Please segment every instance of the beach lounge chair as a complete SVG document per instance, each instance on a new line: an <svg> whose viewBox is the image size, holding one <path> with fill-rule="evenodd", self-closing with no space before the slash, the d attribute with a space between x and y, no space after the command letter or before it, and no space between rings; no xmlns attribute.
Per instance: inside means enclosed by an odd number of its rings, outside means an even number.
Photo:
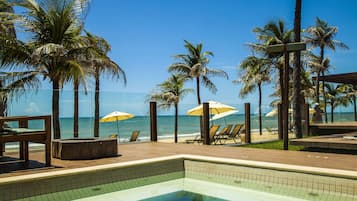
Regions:
<svg viewBox="0 0 357 201"><path fill-rule="evenodd" d="M134 130L131 135L129 142L131 142L138 141L138 137L140 133L140 131L138 130Z"/></svg>
<svg viewBox="0 0 357 201"><path fill-rule="evenodd" d="M219 125L212 125L210 128L209 134L210 138L210 141L211 143L215 141L215 137L217 132L220 127ZM202 139L200 135L198 136L194 139L186 140L186 143L194 143L196 142L201 143L205 140L203 139Z"/></svg>
<svg viewBox="0 0 357 201"><path fill-rule="evenodd" d="M230 132L227 136L228 138L226 139L231 139L236 143L238 142L235 140L240 138L240 134L244 127L244 124L236 124L233 129L232 132Z"/></svg>
<svg viewBox="0 0 357 201"><path fill-rule="evenodd" d="M112 134L107 137L111 138L118 138L118 135L116 134Z"/></svg>
<svg viewBox="0 0 357 201"><path fill-rule="evenodd" d="M217 143L222 144L223 144L222 141L223 140L227 140L228 136L231 132L231 130L233 126L232 124L228 124L228 125L224 127L221 131L216 134L214 143L217 144Z"/></svg>

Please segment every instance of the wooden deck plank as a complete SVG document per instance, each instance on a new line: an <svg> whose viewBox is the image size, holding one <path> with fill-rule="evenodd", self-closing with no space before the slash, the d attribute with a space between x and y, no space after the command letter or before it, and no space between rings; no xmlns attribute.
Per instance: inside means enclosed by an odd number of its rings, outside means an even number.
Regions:
<svg viewBox="0 0 357 201"><path fill-rule="evenodd" d="M292 146L293 145L299 145L307 147L318 148L336 149L353 150L357 150L357 139L347 139L343 137L346 136L357 136L357 133L349 133L347 134L338 134L322 136L313 137L309 138L297 139L291 141Z"/></svg>
<svg viewBox="0 0 357 201"><path fill-rule="evenodd" d="M30 169L23 169L19 171L14 170L14 171L9 170L8 173L0 174L0 177L9 177L17 175L32 174L47 171L52 171L75 168L130 161L180 154L190 154L208 156L227 158L250 160L307 166L337 169L357 171L357 155L338 154L326 153L319 153L299 151L285 151L236 147L217 146L209 145L187 144L155 143L137 143L133 144L120 144L118 148L121 156L91 160L77 160L79 161L61 160L52 158L52 168L45 168L45 154L43 150L30 151L31 159L42 162L42 166L38 164L32 164L37 167ZM13 152L11 153L5 153L5 155L10 157L15 156L19 153ZM0 170L3 168L9 168L9 164L2 166L0 162ZM2 173L7 171L2 169ZM32 166L30 162L28 166Z"/></svg>

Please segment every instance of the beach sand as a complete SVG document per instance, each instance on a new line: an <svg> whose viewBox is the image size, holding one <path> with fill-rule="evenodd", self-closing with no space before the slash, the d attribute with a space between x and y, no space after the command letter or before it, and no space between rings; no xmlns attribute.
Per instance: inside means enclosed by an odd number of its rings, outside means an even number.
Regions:
<svg viewBox="0 0 357 201"><path fill-rule="evenodd" d="M277 131L270 132L266 131L265 131L261 134L263 135L259 135L259 132L252 132L251 135L251 142L254 143L261 142L278 140L278 135ZM186 140L191 140L196 138L199 139L197 135L195 136L179 136L178 139L178 143L186 143ZM174 143L174 137L169 137L171 138L166 137L168 138L158 139L159 142L168 143ZM238 139L236 144L233 140L227 140L223 143L226 145L243 144L243 142L242 141ZM296 136L292 133L289 133L289 138L293 138ZM244 136L244 132L243 134L242 138Z"/></svg>

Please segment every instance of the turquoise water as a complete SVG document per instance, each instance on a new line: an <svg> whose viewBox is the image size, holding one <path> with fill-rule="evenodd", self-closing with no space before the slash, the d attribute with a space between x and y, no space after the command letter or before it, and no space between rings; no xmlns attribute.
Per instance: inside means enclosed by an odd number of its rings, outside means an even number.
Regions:
<svg viewBox="0 0 357 201"><path fill-rule="evenodd" d="M143 201L185 201L225 201L224 199L203 195L200 194L187 191L179 191L171 193L170 193L142 200Z"/></svg>
<svg viewBox="0 0 357 201"><path fill-rule="evenodd" d="M150 135L150 120L149 116L136 116L134 118L118 122L119 132L120 139L125 139L129 138L133 130L140 130L140 139L148 139ZM179 116L179 135L191 135L199 133L199 117L183 115ZM158 116L158 135L163 137L168 136L173 136L174 130L174 116ZM79 137L93 137L93 126L94 118L86 117L81 117L79 120ZM73 118L60 118L62 138L71 138L73 135ZM222 127L227 124L233 124L244 123L244 114L236 114L217 120L211 122L211 124L220 124ZM117 122L109 122L107 123L100 123L100 136L105 137L113 134L117 134ZM277 128L277 116L273 117L263 117L263 129L267 128L272 129ZM352 121L354 120L353 113L337 113L335 116L335 122ZM257 115L251 115L251 126L253 130L258 130L258 119ZM38 121L33 121L29 123L29 128L41 128L42 124ZM11 125L15 127L17 125Z"/></svg>

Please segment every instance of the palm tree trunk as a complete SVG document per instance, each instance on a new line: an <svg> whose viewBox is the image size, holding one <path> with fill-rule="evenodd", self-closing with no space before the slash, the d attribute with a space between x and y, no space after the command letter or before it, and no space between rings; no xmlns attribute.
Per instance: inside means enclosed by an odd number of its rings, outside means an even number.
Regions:
<svg viewBox="0 0 357 201"><path fill-rule="evenodd" d="M316 103L319 103L319 88L320 74L322 71L322 69L318 69L317 77L316 82ZM320 46L320 65L321 65L320 67L322 68L324 57L324 46Z"/></svg>
<svg viewBox="0 0 357 201"><path fill-rule="evenodd" d="M59 114L59 81L57 80L53 80L52 87L53 88L52 91L52 112L53 118L52 116L53 121L53 125L54 139L60 139L61 137L60 127Z"/></svg>
<svg viewBox="0 0 357 201"><path fill-rule="evenodd" d="M295 51L294 59L294 63L295 67L293 71L294 89L294 102L293 100L294 108L294 118L295 134L297 138L302 138L302 125L301 106L304 98L301 94L301 52L300 51L296 52ZM301 40L301 14L302 0L296 0L295 3L295 13L294 24L295 42L300 42Z"/></svg>
<svg viewBox="0 0 357 201"><path fill-rule="evenodd" d="M100 83L99 76L100 78L99 72L99 68L96 67L95 71L95 106L94 123L94 137L99 137L99 95Z"/></svg>
<svg viewBox="0 0 357 201"><path fill-rule="evenodd" d="M315 95L315 102L319 104L319 85L320 75L320 71L318 70L315 82L315 90L316 88Z"/></svg>
<svg viewBox="0 0 357 201"><path fill-rule="evenodd" d="M175 108L175 123L174 134L174 138L176 144L178 141L178 105L176 102L174 106Z"/></svg>
<svg viewBox="0 0 357 201"><path fill-rule="evenodd" d="M284 84L283 77L284 77L283 72L283 68L281 65L279 68L279 83L280 87L279 85L280 89L280 103L282 103L283 90L284 86L283 88Z"/></svg>
<svg viewBox="0 0 357 201"><path fill-rule="evenodd" d="M327 103L325 91L325 81L323 81L322 84L323 88L322 89L324 104L324 110L326 113L327 109L326 111L327 105ZM328 118L326 114L325 117L325 123L328 123ZM325 75L323 71L322 74L323 77Z"/></svg>
<svg viewBox="0 0 357 201"><path fill-rule="evenodd" d="M79 83L77 79L74 79L74 117L73 128L73 132L74 138L78 138L78 128L79 112L79 106L78 104L79 100L78 93Z"/></svg>
<svg viewBox="0 0 357 201"><path fill-rule="evenodd" d="M331 105L331 123L335 122L334 121L334 103L332 100ZM325 116L327 116L327 113L325 113Z"/></svg>
<svg viewBox="0 0 357 201"><path fill-rule="evenodd" d="M198 105L202 104L201 103L200 90L200 80L198 76L196 79L196 85L197 93L197 97Z"/></svg>
<svg viewBox="0 0 357 201"><path fill-rule="evenodd" d="M262 134L262 113L261 109L262 101L262 94L261 83L258 84L259 96L259 132L261 136Z"/></svg>
<svg viewBox="0 0 357 201"><path fill-rule="evenodd" d="M282 110L283 96L284 81L283 80L283 66L281 66L277 69L279 69L279 76L280 98L280 102L278 106L281 109L278 109L279 114L278 115L278 131L279 139L282 140L283 138L283 114Z"/></svg>

